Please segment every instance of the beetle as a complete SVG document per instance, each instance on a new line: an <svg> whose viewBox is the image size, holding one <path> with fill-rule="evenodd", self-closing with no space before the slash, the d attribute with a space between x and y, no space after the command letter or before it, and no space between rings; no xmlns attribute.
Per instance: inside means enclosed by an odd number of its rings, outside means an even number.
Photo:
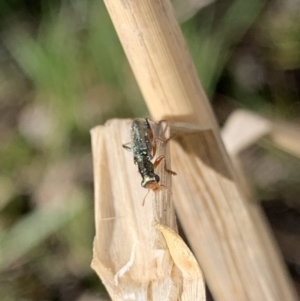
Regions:
<svg viewBox="0 0 300 301"><path fill-rule="evenodd" d="M133 152L133 159L135 164L137 164L139 173L141 174L142 178L141 186L150 190L158 191L162 188L166 188L164 185L160 184L160 178L154 171L157 166L164 160L164 167L165 171L173 175L177 175L175 172L167 168L166 163L166 159L164 155L158 156L154 162L150 161L154 158L157 148L157 141L164 143L168 142L170 138L166 140L154 137L153 131L150 124L147 118L144 119L140 118L134 120L131 127L131 147L124 143L123 147L127 150ZM146 194L142 205L144 205Z"/></svg>

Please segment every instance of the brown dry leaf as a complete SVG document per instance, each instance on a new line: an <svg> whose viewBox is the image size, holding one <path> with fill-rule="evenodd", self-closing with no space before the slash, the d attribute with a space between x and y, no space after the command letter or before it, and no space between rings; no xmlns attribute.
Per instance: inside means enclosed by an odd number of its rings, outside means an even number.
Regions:
<svg viewBox="0 0 300 301"><path fill-rule="evenodd" d="M183 287L182 300L198 300L200 301L205 300L205 289L203 277L201 270L194 256L188 247L179 235L171 229L165 225L157 224L155 228L161 231L167 243L169 251L175 264L181 272L183 276Z"/></svg>

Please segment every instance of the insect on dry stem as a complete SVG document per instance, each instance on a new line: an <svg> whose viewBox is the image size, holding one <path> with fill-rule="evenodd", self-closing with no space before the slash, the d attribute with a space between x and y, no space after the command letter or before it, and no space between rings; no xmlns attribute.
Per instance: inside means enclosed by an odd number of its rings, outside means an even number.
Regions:
<svg viewBox="0 0 300 301"><path fill-rule="evenodd" d="M177 175L175 172L167 168L165 155L158 156L154 162L151 161L156 154L157 146L157 141L166 144L171 138L165 140L155 137L152 129L148 119L135 119L132 124L131 131L131 146L128 146L129 143L122 145L127 150L133 152L134 163L137 164L139 173L141 174L142 178L141 186L148 189L148 192L145 197L143 201L142 205L144 205L146 197L150 190L157 191L168 188L164 185L160 184L160 178L154 171L157 166L162 162L164 162L164 167L165 171L173 175Z"/></svg>

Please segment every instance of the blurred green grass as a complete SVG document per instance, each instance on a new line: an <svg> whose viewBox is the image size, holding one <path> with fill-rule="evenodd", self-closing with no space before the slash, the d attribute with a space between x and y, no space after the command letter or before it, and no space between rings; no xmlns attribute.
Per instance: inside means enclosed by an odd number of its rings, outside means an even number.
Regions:
<svg viewBox="0 0 300 301"><path fill-rule="evenodd" d="M92 175L89 134L90 128L110 118L119 117L147 116L148 112L105 8L101 0L63 2L57 1L32 2L2 1L0 5L1 33L0 51L3 55L0 64L1 83L0 90L0 128L1 135L0 162L0 191L3 196L0 205L0 300L70 300L66 295L71 294L74 301L86 294L99 297L104 291L90 267L93 234ZM296 53L300 50L299 41L300 27L287 22L284 27L290 35L277 36L269 12L264 14L265 2L256 0L250 2L237 0L214 3L204 8L191 19L181 25L205 90L214 102L224 101L226 106L242 106L273 115L289 118L299 115L297 94L285 79L277 86L278 75L284 78L286 69L299 68L299 60L295 55L287 61L288 53ZM251 64L241 66L248 54L257 64L257 72L265 73L258 82L253 79L259 74L251 73ZM63 290L69 282L72 288L68 294ZM281 13L281 19L288 18L290 12ZM266 74L271 74L276 80L269 80ZM241 81L240 68L246 80ZM274 95L283 95L278 101ZM265 46L266 36L269 40Z"/></svg>

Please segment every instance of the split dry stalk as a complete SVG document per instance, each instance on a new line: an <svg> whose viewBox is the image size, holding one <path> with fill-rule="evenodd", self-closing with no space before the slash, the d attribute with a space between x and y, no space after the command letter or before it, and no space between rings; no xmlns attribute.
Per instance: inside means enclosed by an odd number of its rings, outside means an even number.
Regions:
<svg viewBox="0 0 300 301"><path fill-rule="evenodd" d="M161 177L161 181L167 188L155 193L151 191L146 199L145 206L141 206L147 191L140 186L141 178L133 161L133 155L122 148L122 144L130 141L131 120L111 120L103 127L99 126L92 130L92 143L94 163L95 191L95 210L96 232L94 244L94 254L92 266L101 278L113 300L125 300L156 301L168 300L199 301L205 300L205 292L203 278L198 263L181 239L175 232L177 228L171 193L171 176L165 172L162 163L157 167L157 171ZM163 145L159 142L157 153L166 156L168 165L170 165L168 144ZM164 138L165 129L158 127L159 133L154 133L156 137Z"/></svg>
<svg viewBox="0 0 300 301"><path fill-rule="evenodd" d="M189 125L174 125L172 129L178 133L177 142L171 143L173 169L179 173L174 179L174 200L177 212L196 257L204 271L207 281L216 301L297 301L294 290L289 282L282 260L269 233L268 228L257 206L245 198L239 187L237 178L222 142L216 121L199 80L169 0L104 0L105 3L152 116L156 120L165 119L189 123ZM122 177L118 174L118 185L124 186L124 174L131 175L126 168ZM131 250L127 245L125 256L121 261L124 265L130 256ZM128 187L125 197L132 198L131 194L136 192L135 187ZM117 166L114 161L110 167L111 172ZM123 265L119 264L114 271L118 270ZM142 267L150 261L145 257L146 262ZM131 245L136 241L132 238ZM127 215L132 210L126 210ZM127 163L122 161L125 168ZM113 183L106 183L108 187ZM123 228L129 225L124 223ZM120 237L122 242L125 237ZM119 188L113 187L113 191ZM139 227L137 231L142 231Z"/></svg>

